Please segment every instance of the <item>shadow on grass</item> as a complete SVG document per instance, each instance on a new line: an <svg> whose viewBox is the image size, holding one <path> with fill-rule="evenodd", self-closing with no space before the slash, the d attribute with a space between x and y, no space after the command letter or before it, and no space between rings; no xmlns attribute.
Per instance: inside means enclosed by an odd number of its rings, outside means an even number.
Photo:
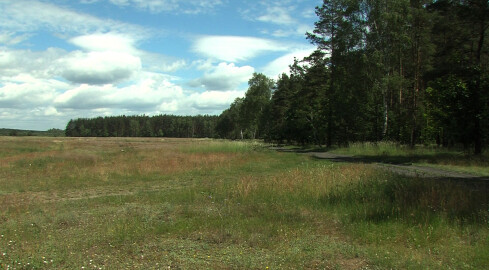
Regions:
<svg viewBox="0 0 489 270"><path fill-rule="evenodd" d="M413 163L423 163L421 162L432 164L446 164L461 165L468 164L472 163L485 164L489 167L489 159L484 156L479 157L477 156L465 156L460 154L454 153L436 153L432 154L421 154L399 155L380 155L376 156L360 155L353 157L366 163L382 163L402 165L409 165Z"/></svg>
<svg viewBox="0 0 489 270"><path fill-rule="evenodd" d="M324 158L318 155L313 155L317 158L323 158L332 159L340 161L349 162L376 163L381 163L403 165L423 162L433 164L454 164L462 165L470 163L476 163L482 166L489 166L489 155L486 154L481 156L469 155L459 151L454 151L443 149L432 150L420 148L416 150L411 150L407 149L403 150L396 150L395 148L391 148L384 152L365 154L340 154L333 152L339 148L331 147L332 148L305 147L294 147L285 146L281 147L273 147L269 149L285 152L327 154ZM362 151L364 150L358 150L357 153ZM367 149L366 151L373 150L371 149ZM422 153L415 153L418 151Z"/></svg>
<svg viewBox="0 0 489 270"><path fill-rule="evenodd" d="M457 223L485 224L489 223L489 181L460 180L448 180L442 181L438 178L427 178L397 177L397 179L382 180L376 179L358 183L325 195L321 200L325 205L341 206L346 211L350 221L358 221L381 222L392 220L399 220L410 223L419 224L428 224L441 218Z"/></svg>

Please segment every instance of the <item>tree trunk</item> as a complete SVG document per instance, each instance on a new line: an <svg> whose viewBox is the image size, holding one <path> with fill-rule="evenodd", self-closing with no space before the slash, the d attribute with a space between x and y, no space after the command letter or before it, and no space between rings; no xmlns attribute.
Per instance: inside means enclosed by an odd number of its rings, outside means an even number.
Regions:
<svg viewBox="0 0 489 270"><path fill-rule="evenodd" d="M480 123L480 113L481 115L480 100L479 102L481 92L482 68L481 58L482 50L484 43L485 30L486 32L487 27L485 26L486 16L484 12L479 21L480 25L479 34L479 38L476 56L477 72L478 72L475 92L474 98L475 102L474 118L475 123L474 124L474 155L482 155L482 133ZM486 9L487 9L487 1L486 3L486 7L480 7Z"/></svg>
<svg viewBox="0 0 489 270"><path fill-rule="evenodd" d="M412 124L411 129L410 148L414 148L416 143L417 121L417 99L419 91L420 85L420 79L421 59L419 34L415 34L414 50L415 50L414 56L415 60L414 75L413 96L412 113Z"/></svg>
<svg viewBox="0 0 489 270"><path fill-rule="evenodd" d="M384 122L382 134L382 139L385 139L386 135L387 135L388 127L389 116L388 111L388 105L387 100L386 93L383 94L384 112Z"/></svg>

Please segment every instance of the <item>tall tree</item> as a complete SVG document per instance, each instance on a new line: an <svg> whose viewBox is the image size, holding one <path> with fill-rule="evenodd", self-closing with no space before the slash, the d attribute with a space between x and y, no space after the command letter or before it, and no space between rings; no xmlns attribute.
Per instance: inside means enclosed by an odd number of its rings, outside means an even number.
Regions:
<svg viewBox="0 0 489 270"><path fill-rule="evenodd" d="M432 33L432 39L436 49L433 71L427 75L430 80L428 105L430 109L427 115L439 126L434 129L437 137L445 144L449 141L463 143L465 147L473 145L475 154L481 154L484 137L484 128L489 124L483 116L487 114L489 109L487 104L489 94L487 88L488 66L489 58L486 38L489 25L489 5L487 1L475 0L471 1L459 0L440 0L427 7L436 20Z"/></svg>
<svg viewBox="0 0 489 270"><path fill-rule="evenodd" d="M254 73L251 79L248 81L249 87L245 95L242 106L240 112L240 117L242 121L243 125L245 129L249 133L251 138L254 139L260 136L259 124L263 113L270 102L271 94L274 84L273 80L260 73Z"/></svg>
<svg viewBox="0 0 489 270"><path fill-rule="evenodd" d="M365 19L362 2L357 0L324 0L322 6L316 8L316 13L320 19L315 23L315 28L313 33L307 33L307 37L312 43L317 45L319 50L322 51L327 58L326 64L330 73L328 92L329 99L324 100L333 102L325 110L328 126L327 145L331 145L334 137L340 143L348 143L349 140L354 140L358 133L355 129L360 111L351 111L352 108L365 103L364 88L360 80L356 80L358 77L359 66L363 65L362 53L365 45Z"/></svg>
<svg viewBox="0 0 489 270"><path fill-rule="evenodd" d="M276 83L276 88L275 88L271 98L269 114L268 116L270 125L270 131L268 139L271 140L282 142L287 139L289 142L291 138L287 131L287 113L290 109L293 94L291 90L292 90L290 83L290 78L287 74L283 73L279 77Z"/></svg>
<svg viewBox="0 0 489 270"><path fill-rule="evenodd" d="M216 127L216 131L218 135L222 138L237 139L243 139L243 137L240 117L240 113L243 102L243 98L236 98L234 102L230 106L230 107L222 112L218 119Z"/></svg>

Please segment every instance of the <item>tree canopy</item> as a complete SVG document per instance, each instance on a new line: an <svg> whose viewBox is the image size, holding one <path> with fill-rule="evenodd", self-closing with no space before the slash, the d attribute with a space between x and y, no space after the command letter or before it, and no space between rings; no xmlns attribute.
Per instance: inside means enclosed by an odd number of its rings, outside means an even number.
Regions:
<svg viewBox="0 0 489 270"><path fill-rule="evenodd" d="M281 74L271 88L273 92L270 98L264 93L259 106L254 104L254 84L250 83L250 87L245 98L238 100L220 116L218 127L230 121L228 133L219 133L225 137L238 138L239 130L252 133L244 137L257 137L280 142L314 143L318 145L348 144L353 141L372 141L389 140L413 146L418 143L448 145L460 144L467 148L472 147L475 154L480 154L488 140L489 114L489 49L487 39L489 23L489 3L485 0L326 0L316 9L317 20L314 31L305 35L318 49L305 59L297 59L290 65L290 74Z"/></svg>

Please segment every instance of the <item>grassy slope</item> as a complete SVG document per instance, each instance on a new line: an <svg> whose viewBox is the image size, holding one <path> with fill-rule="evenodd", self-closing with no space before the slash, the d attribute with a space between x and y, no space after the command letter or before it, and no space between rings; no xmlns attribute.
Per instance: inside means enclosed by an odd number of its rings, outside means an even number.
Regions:
<svg viewBox="0 0 489 270"><path fill-rule="evenodd" d="M400 177L360 164L336 164L291 153L279 153L263 150L259 145L207 140L149 139L0 138L0 268L87 268L118 269L123 268L244 269L324 269L392 268L427 269L483 269L489 267L489 186L485 183L442 182L431 180Z"/></svg>

